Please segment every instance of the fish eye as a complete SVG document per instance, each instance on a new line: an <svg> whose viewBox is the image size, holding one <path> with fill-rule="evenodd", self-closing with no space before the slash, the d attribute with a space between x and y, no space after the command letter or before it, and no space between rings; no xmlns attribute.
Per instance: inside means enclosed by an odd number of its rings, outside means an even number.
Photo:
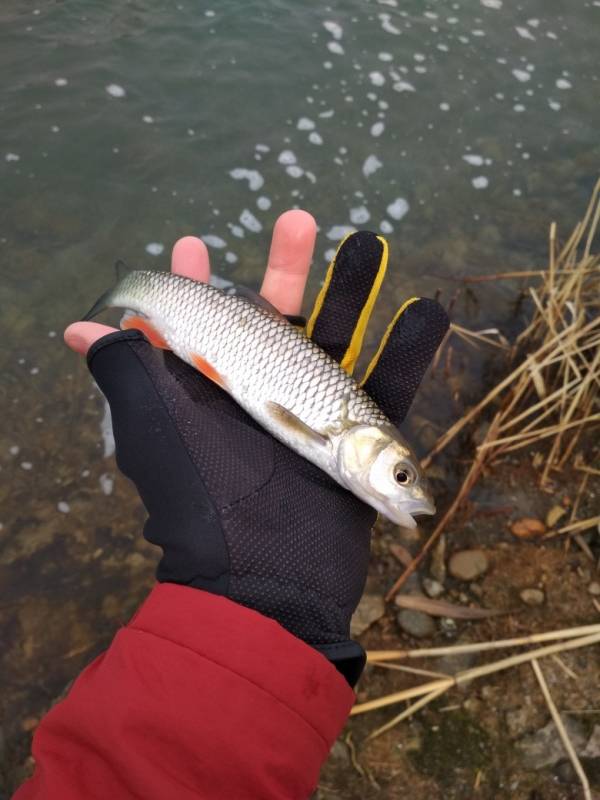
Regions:
<svg viewBox="0 0 600 800"><path fill-rule="evenodd" d="M401 485L408 485L412 484L415 480L415 474L413 470L405 464L400 464L395 466L394 473L394 477L396 482Z"/></svg>

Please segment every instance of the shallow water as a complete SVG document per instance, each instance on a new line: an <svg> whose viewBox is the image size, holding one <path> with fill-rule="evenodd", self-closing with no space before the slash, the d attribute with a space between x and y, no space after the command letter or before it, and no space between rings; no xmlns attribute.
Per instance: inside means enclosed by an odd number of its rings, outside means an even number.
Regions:
<svg viewBox="0 0 600 800"><path fill-rule="evenodd" d="M206 237L216 273L258 286L273 222L282 211L298 204L314 213L321 227L309 295L314 296L332 248L351 225L385 232L393 248L388 290L376 318L380 328L406 295L441 293L448 301L457 286L449 278L542 264L549 224L555 218L564 237L583 211L600 163L597 44L600 0L567 5L557 0L462 0L454 3L340 2L323 5L291 2L121 2L4 0L0 12L0 199L2 420L0 427L0 634L5 643L3 668L4 763L18 762L26 745L21 718L39 714L129 614L151 582L155 553L138 539L143 515L126 481L118 477L101 425L104 408L81 362L60 344L62 327L83 312L112 279L114 259L164 269L172 242L189 232ZM509 325L511 289L487 287L470 313L471 323ZM425 389L423 405L441 420L450 412Z"/></svg>

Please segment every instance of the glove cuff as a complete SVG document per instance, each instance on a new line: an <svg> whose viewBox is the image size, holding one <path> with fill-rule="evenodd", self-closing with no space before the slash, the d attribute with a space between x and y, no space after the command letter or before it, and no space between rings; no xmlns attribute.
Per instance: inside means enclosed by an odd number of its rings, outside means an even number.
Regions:
<svg viewBox="0 0 600 800"><path fill-rule="evenodd" d="M367 660L365 651L359 643L350 640L334 644L313 645L314 649L323 654L342 675L346 680L352 689L358 681L364 669Z"/></svg>

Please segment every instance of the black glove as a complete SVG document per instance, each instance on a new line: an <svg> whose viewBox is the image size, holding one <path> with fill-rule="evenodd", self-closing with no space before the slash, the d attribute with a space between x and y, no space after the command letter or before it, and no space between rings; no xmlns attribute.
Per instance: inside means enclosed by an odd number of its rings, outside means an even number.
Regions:
<svg viewBox="0 0 600 800"><path fill-rule="evenodd" d="M326 655L353 685L364 666L364 651L349 639L350 619L363 591L368 566L371 529L377 514L311 463L273 438L223 391L177 357L154 349L140 332L131 330L107 335L94 344L87 355L89 368L111 407L118 468L135 483L148 514L143 536L164 550L157 572L158 581L174 582L220 594L275 619L289 631ZM345 239L331 267L307 329L314 340L351 370L358 354L370 312L379 289L387 261L387 244L372 233L362 232ZM416 300L408 304L386 332L386 346L370 369L365 387L395 424L402 422L419 382L447 328L446 313L432 300Z"/></svg>

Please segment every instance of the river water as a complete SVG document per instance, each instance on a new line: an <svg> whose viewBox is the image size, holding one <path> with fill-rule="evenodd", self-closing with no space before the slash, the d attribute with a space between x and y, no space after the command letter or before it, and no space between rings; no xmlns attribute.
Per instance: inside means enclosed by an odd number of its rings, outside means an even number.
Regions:
<svg viewBox="0 0 600 800"><path fill-rule="evenodd" d="M62 345L61 329L87 309L112 278L117 257L135 266L165 268L173 241L190 232L206 238L215 273L258 287L274 221L286 209L297 205L314 213L321 227L308 296L314 296L335 243L353 226L383 232L391 242L392 260L378 322L383 324L406 295L440 292L446 301L454 294L456 277L544 264L548 224L554 219L565 237L582 212L600 165L600 90L597 54L600 1L502 0L338 2L324 4L277 1L122 0L3 0L0 10L0 309L2 419L0 423L0 635L3 641L4 783L9 787L21 772L29 725L111 635L151 585L155 551L138 540L143 514L129 486L116 474L102 402L81 362ZM471 314L474 324L502 326L509 317L512 292L492 286Z"/></svg>

